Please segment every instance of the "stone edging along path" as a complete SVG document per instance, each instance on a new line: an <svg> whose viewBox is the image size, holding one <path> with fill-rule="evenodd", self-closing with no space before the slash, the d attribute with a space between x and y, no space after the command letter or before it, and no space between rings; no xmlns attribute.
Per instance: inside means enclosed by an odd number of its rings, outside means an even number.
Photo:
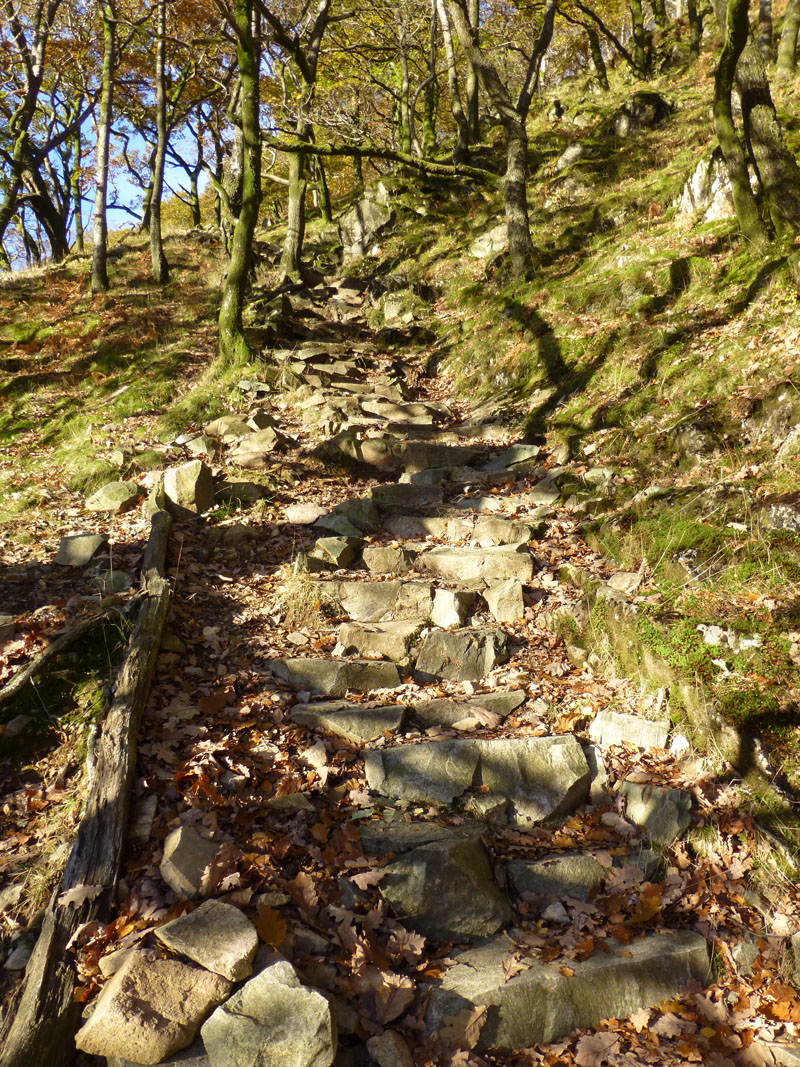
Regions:
<svg viewBox="0 0 800 1067"><path fill-rule="evenodd" d="M188 711L169 721L173 748L184 721L210 755L175 760L194 800L182 810L153 735L145 733L133 848L148 843L159 809L167 815L158 863L129 864L128 885L163 902L149 926L139 921L99 965L106 982L77 1037L77 1047L117 1066L157 1062L232 1067L377 1063L384 1066L451 1059L455 1051L528 1048L701 991L712 980L708 921L687 890L688 853L679 840L709 805L691 783L706 771L656 708L641 716L621 681L615 691L569 663L543 623L569 592L553 577L574 536L562 504L571 472L553 465L537 445L509 442L501 426L457 417L446 405L414 394L397 365L356 336L363 318L363 287L347 279L330 281L296 301L325 320L276 351L272 380L243 382L251 409L216 421L188 443L211 452L222 438L230 465L257 468L305 442L288 409L257 410L280 382L296 388L294 412L326 435L314 446L317 457L383 473L383 482L330 506L308 500L286 508L302 544L305 571L295 587L339 616L321 642L271 619L296 654L275 655L276 635L262 632L249 668L272 703L274 722L246 723L264 736L229 760ZM195 460L172 506L189 513L201 509L209 475ZM298 765L271 776L272 794L254 803L252 785L283 760L278 735L294 744ZM257 528L228 538L223 527L223 559L259 552ZM201 545L192 565L212 579L220 560ZM226 658L211 625L205 656ZM610 473L600 469L585 476L598 494ZM231 806L220 802L226 788L239 800ZM197 677L210 665L193 661Z"/></svg>

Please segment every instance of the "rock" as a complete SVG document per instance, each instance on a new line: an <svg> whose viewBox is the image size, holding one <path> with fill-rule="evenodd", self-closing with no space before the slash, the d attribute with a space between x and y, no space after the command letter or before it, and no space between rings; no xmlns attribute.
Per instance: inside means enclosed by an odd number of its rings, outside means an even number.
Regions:
<svg viewBox="0 0 800 1067"><path fill-rule="evenodd" d="M59 548L54 562L63 566L79 567L86 565L108 542L108 536L104 534L76 534L61 538Z"/></svg>
<svg viewBox="0 0 800 1067"><path fill-rule="evenodd" d="M793 381L783 381L770 390L756 403L752 414L744 423L745 432L751 440L768 442L774 447L778 447L786 439L788 434L800 423L800 385Z"/></svg>
<svg viewBox="0 0 800 1067"><path fill-rule="evenodd" d="M334 569L346 568L357 559L363 543L360 538L344 537L325 537L317 540L314 548L307 556L308 569L314 569L313 563L315 562Z"/></svg>
<svg viewBox="0 0 800 1067"><path fill-rule="evenodd" d="M654 842L669 846L686 831L691 821L691 794L683 790L633 782L626 780L621 783L619 793L626 798L626 815L632 822L646 831Z"/></svg>
<svg viewBox="0 0 800 1067"><path fill-rule="evenodd" d="M475 708L485 709L504 718L525 701L525 691L512 690L487 693L464 700L442 698L415 702L412 706L415 720L424 728L440 726L447 727L473 715Z"/></svg>
<svg viewBox="0 0 800 1067"><path fill-rule="evenodd" d="M533 487L528 494L528 499L531 504L548 506L556 503L561 495L556 478L548 475Z"/></svg>
<svg viewBox="0 0 800 1067"><path fill-rule="evenodd" d="M344 623L338 631L339 654L365 656L378 655L396 662L405 659L417 635L424 626L424 620L400 620L391 622L375 624Z"/></svg>
<svg viewBox="0 0 800 1067"><path fill-rule="evenodd" d="M214 459L218 450L218 442L213 438L202 433L191 438L185 442L185 448L191 455L208 459Z"/></svg>
<svg viewBox="0 0 800 1067"><path fill-rule="evenodd" d="M264 498L268 493L267 487L251 481L230 481L226 479L219 483L215 495L219 500L241 504L250 504L255 503Z"/></svg>
<svg viewBox="0 0 800 1067"><path fill-rule="evenodd" d="M160 872L163 879L177 895L184 897L192 897L199 892L203 872L216 855L219 847L216 843L200 836L195 829L187 825L183 825L172 831L165 840L163 858L160 865Z"/></svg>
<svg viewBox="0 0 800 1067"><path fill-rule="evenodd" d="M408 711L406 705L391 705L372 707L342 702L317 702L296 705L291 708L290 717L291 721L312 730L326 730L350 741L361 742L373 740L387 733L395 733L403 727Z"/></svg>
<svg viewBox="0 0 800 1067"><path fill-rule="evenodd" d="M3 613L0 613L0 642L4 642L9 640L14 636L16 623L16 616Z"/></svg>
<svg viewBox="0 0 800 1067"><path fill-rule="evenodd" d="M516 545L505 545L480 549L444 546L439 546L420 555L416 562L416 569L446 579L461 581L479 579L489 582L509 578L515 578L524 583L530 582L533 574L533 561L526 544Z"/></svg>
<svg viewBox="0 0 800 1067"><path fill-rule="evenodd" d="M212 1067L202 1040L198 1037L190 1047L172 1055L168 1059L160 1061L160 1067ZM110 1055L107 1059L107 1067L141 1067L133 1061Z"/></svg>
<svg viewBox="0 0 800 1067"><path fill-rule="evenodd" d="M133 508L143 494L142 490L136 482L130 481L113 481L98 489L86 500L85 506L89 511L108 512L118 514Z"/></svg>
<svg viewBox="0 0 800 1067"><path fill-rule="evenodd" d="M400 676L396 666L388 662L364 660L345 661L325 658L291 658L283 660L271 660L265 665L276 677L290 684L293 688L335 697L342 696L349 690L364 692L375 689L394 688L400 684Z"/></svg>
<svg viewBox="0 0 800 1067"><path fill-rule="evenodd" d="M421 743L383 750L367 750L364 754L368 788L396 798L425 803L450 804L474 784L484 792L505 797L510 801L512 820L518 825L524 825L573 810L589 794L589 769L579 744L572 736L520 738L481 741L468 739Z"/></svg>
<svg viewBox="0 0 800 1067"><path fill-rule="evenodd" d="M321 518L328 514L328 509L325 508L312 502L304 502L290 505L284 509L284 517L287 522L298 525L311 525L317 522Z"/></svg>
<svg viewBox="0 0 800 1067"><path fill-rule="evenodd" d="M457 631L436 631L426 634L420 641L414 677L418 683L426 683L443 679L461 681L479 681L488 675L495 665L507 659L507 637L501 630L466 629Z"/></svg>
<svg viewBox="0 0 800 1067"><path fill-rule="evenodd" d="M210 1017L202 1027L202 1035L211 1063L216 1067L330 1067L336 1054L336 1025L327 999L317 991L303 986L290 963L281 960L271 964L250 980Z"/></svg>
<svg viewBox="0 0 800 1067"><path fill-rule="evenodd" d="M672 997L690 980L706 983L710 977L708 946L700 935L688 930L675 933L658 933L624 946L608 941L609 952L598 952L582 963L570 962L568 975L561 973L558 964L535 963L507 981L503 965L509 957L509 941L501 935L453 957L456 965L447 970L441 980L428 986L431 996L426 1022L429 1032L439 1028L446 1018L478 1004L490 1008L476 1049L529 1047L538 1042L551 1042L580 1028L593 1028L604 1018L621 1018Z"/></svg>
<svg viewBox="0 0 800 1067"><path fill-rule="evenodd" d="M721 148L717 146L708 156L704 156L698 161L692 174L685 183L680 197L677 202L678 214L685 215L703 212L703 221L709 222L734 216L735 212L729 176Z"/></svg>
<svg viewBox="0 0 800 1067"><path fill-rule="evenodd" d="M35 943L27 937L20 940L16 943L7 957L3 965L6 971L15 972L20 972L25 970L34 950Z"/></svg>
<svg viewBox="0 0 800 1067"><path fill-rule="evenodd" d="M519 521L487 516L479 519L471 533L471 537L483 547L497 545L501 546L528 543L535 535L534 526Z"/></svg>
<svg viewBox="0 0 800 1067"><path fill-rule="evenodd" d="M128 828L128 842L137 848L148 844L151 838L152 827L158 803L158 797L154 792L136 799L133 805Z"/></svg>
<svg viewBox="0 0 800 1067"><path fill-rule="evenodd" d="M471 466L486 459L486 452L480 448L472 446L441 444L415 440L408 440L402 444L400 452L405 471L410 474L417 473L429 468L442 468L464 466Z"/></svg>
<svg viewBox="0 0 800 1067"><path fill-rule="evenodd" d="M472 535L473 523L467 518L433 515L401 515L387 515L384 524L386 532L399 539L423 540L429 537L456 540Z"/></svg>
<svg viewBox="0 0 800 1067"><path fill-rule="evenodd" d="M331 512L330 518L338 517L348 521L363 534L375 533L380 527L380 514L374 501L370 498L353 498L339 504ZM317 525L321 524L319 519Z"/></svg>
<svg viewBox="0 0 800 1067"><path fill-rule="evenodd" d="M245 417L237 414L227 414L217 418L204 426L204 433L212 437L224 437L229 436L242 437L253 432L253 427L249 425Z"/></svg>
<svg viewBox="0 0 800 1067"><path fill-rule="evenodd" d="M370 572L379 574L396 573L401 573L408 570L412 565L417 553L406 547L368 546L362 553L364 563Z"/></svg>
<svg viewBox="0 0 800 1067"><path fill-rule="evenodd" d="M177 518L187 518L202 514L214 506L214 480L210 469L202 460L196 459L176 467L169 467L164 474L164 490L167 510Z"/></svg>
<svg viewBox="0 0 800 1067"><path fill-rule="evenodd" d="M674 107L656 92L650 91L638 91L621 107L612 120L614 134L622 139L635 135L643 130L655 128L663 123L674 112Z"/></svg>
<svg viewBox="0 0 800 1067"><path fill-rule="evenodd" d="M399 439L391 435L386 435L382 437L365 437L358 444L358 453L361 461L378 470L387 473L392 473L398 471L400 467L399 448Z"/></svg>
<svg viewBox="0 0 800 1067"><path fill-rule="evenodd" d="M785 530L795 534L800 533L800 493L789 493L778 497L774 497L765 502L762 509L762 514L768 527L773 530Z"/></svg>
<svg viewBox="0 0 800 1067"><path fill-rule="evenodd" d="M430 843L416 849L384 868L385 876L379 884L380 893L392 906L397 916L404 925L435 941L447 939L457 940L491 935L511 920L513 912L510 903L495 882L487 853L480 840L472 840Z"/></svg>
<svg viewBox="0 0 800 1067"><path fill-rule="evenodd" d="M620 745L625 741L644 749L653 747L665 749L670 727L669 720L648 720L640 716L604 709L596 714L589 728L589 738L603 746Z"/></svg>
<svg viewBox="0 0 800 1067"><path fill-rule="evenodd" d="M109 571L97 577L96 583L100 591L103 596L112 596L126 591L132 588L135 583L135 578L131 573L124 571Z"/></svg>
<svg viewBox="0 0 800 1067"><path fill-rule="evenodd" d="M569 853L564 855L547 856L536 860L512 860L507 866L510 884L519 896L525 895L550 898L587 900L590 890L603 882L608 871L588 853Z"/></svg>
<svg viewBox="0 0 800 1067"><path fill-rule="evenodd" d="M436 486L424 486L405 483L376 486L372 491L372 498L381 511L387 511L404 508L418 509L441 503L443 498L442 489Z"/></svg>
<svg viewBox="0 0 800 1067"><path fill-rule="evenodd" d="M507 224L502 222L475 239L471 244L469 250L471 256L476 259L492 257L506 251L508 247L508 239Z"/></svg>
<svg viewBox="0 0 800 1067"><path fill-rule="evenodd" d="M435 626L446 628L463 626L474 609L477 598L475 592L456 591L445 589L435 589L433 597L433 605L431 615L431 620Z"/></svg>
<svg viewBox="0 0 800 1067"><path fill-rule="evenodd" d="M490 586L483 594L490 611L496 621L511 623L516 621L524 615L524 604L522 583L514 578L508 578Z"/></svg>
<svg viewBox="0 0 800 1067"><path fill-rule="evenodd" d="M624 593L631 594L639 588L642 582L642 574L638 571L619 571L612 574L607 583L611 588Z"/></svg>
<svg viewBox="0 0 800 1067"><path fill-rule="evenodd" d="M94 1055L128 1059L140 1064L157 1064L171 1054L191 1045L205 1016L229 994L232 984L221 976L176 960L153 959L151 953L135 952L106 984L98 997L94 1012L77 1033L75 1043L79 1050Z"/></svg>
<svg viewBox="0 0 800 1067"><path fill-rule="evenodd" d="M252 430L257 432L267 428L276 428L278 424L274 417L269 412L262 410L257 410L250 415L247 420L247 426Z"/></svg>
<svg viewBox="0 0 800 1067"><path fill-rule="evenodd" d="M23 713L13 717L6 722L2 737L5 742L10 742L21 736L34 721L34 717Z"/></svg>
<svg viewBox="0 0 800 1067"><path fill-rule="evenodd" d="M333 593L351 620L359 622L379 622L403 619L417 619L429 617L432 611L433 593L429 584L418 582L384 582L376 583L341 581L330 584Z"/></svg>
<svg viewBox="0 0 800 1067"><path fill-rule="evenodd" d="M250 469L261 467L272 460L274 451L285 451L291 446L292 442L286 435L272 427L267 427L262 430L250 432L240 440L236 448L230 452L228 458L231 464Z"/></svg>
<svg viewBox="0 0 800 1067"><path fill-rule="evenodd" d="M541 453L541 449L539 445L519 443L511 446L500 454L492 457L485 465L485 469L490 471L506 469L521 463L529 463L538 458Z"/></svg>
<svg viewBox="0 0 800 1067"><path fill-rule="evenodd" d="M481 823L476 821L451 825L443 825L438 822L408 821L395 821L390 823L381 821L362 821L361 826L361 842L365 851L382 856L390 854L404 854L420 847L434 842L447 843L467 841L479 841L487 828Z"/></svg>
<svg viewBox="0 0 800 1067"><path fill-rule="evenodd" d="M367 1039L366 1047L370 1057L380 1067L414 1067L414 1061L407 1044L402 1035L398 1032L389 1030L379 1035Z"/></svg>
<svg viewBox="0 0 800 1067"><path fill-rule="evenodd" d="M252 972L252 963L258 947L258 936L253 925L238 908L217 900L207 900L194 911L156 928L155 936L170 949L185 956L202 967L234 982L247 978Z"/></svg>
<svg viewBox="0 0 800 1067"><path fill-rule="evenodd" d="M610 799L607 788L609 777L599 748L595 745L586 745L584 751L590 771L591 778L590 789L590 798L593 804L607 803Z"/></svg>
<svg viewBox="0 0 800 1067"><path fill-rule="evenodd" d="M356 257L365 255L370 249L377 235L394 221L394 211L388 207L366 197L357 203L338 220L339 235L345 256Z"/></svg>
<svg viewBox="0 0 800 1067"><path fill-rule="evenodd" d="M567 147L552 166L552 173L555 175L559 174L565 170L570 166L589 154L590 148L589 144L575 142L567 146Z"/></svg>

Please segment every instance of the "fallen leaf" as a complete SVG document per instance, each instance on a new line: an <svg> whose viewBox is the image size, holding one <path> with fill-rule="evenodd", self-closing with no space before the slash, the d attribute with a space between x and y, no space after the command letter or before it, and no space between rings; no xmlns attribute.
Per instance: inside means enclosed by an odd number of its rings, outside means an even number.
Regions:
<svg viewBox="0 0 800 1067"><path fill-rule="evenodd" d="M266 944L276 948L285 941L288 929L286 921L277 910L268 905L259 903L254 924L260 939Z"/></svg>
<svg viewBox="0 0 800 1067"><path fill-rule="evenodd" d="M615 1048L619 1042L619 1036L608 1032L601 1032L596 1034L585 1036L578 1041L575 1052L575 1061L578 1067L599 1067L606 1062L609 1055Z"/></svg>
<svg viewBox="0 0 800 1067"><path fill-rule="evenodd" d="M79 885L63 893L59 896L57 901L60 906L79 906L87 901L96 899L104 890L105 886L91 885Z"/></svg>
<svg viewBox="0 0 800 1067"><path fill-rule="evenodd" d="M488 1010L486 1006L467 1007L455 1015L445 1017L438 1031L440 1038L453 1048L468 1049L473 1049L477 1043L482 1029L487 1017Z"/></svg>

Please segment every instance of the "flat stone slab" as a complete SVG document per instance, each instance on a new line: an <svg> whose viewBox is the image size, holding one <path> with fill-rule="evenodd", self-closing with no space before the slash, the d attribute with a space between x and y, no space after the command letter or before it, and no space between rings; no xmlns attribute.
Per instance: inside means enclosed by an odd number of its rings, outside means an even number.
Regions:
<svg viewBox="0 0 800 1067"><path fill-rule="evenodd" d="M100 994L93 1014L77 1033L75 1041L77 1049L95 1055L128 1059L140 1064L156 1064L171 1054L191 1045L203 1020L211 1009L225 999L232 987L228 980L201 968L175 960L152 959L150 953L134 952L107 982Z"/></svg>
<svg viewBox="0 0 800 1067"><path fill-rule="evenodd" d="M165 924L154 931L157 938L170 949L187 957L201 966L234 982L247 978L252 972L252 963L258 947L258 936L253 925L238 908L217 900L207 900L194 911Z"/></svg>
<svg viewBox="0 0 800 1067"><path fill-rule="evenodd" d="M330 1067L336 1053L336 1026L328 1000L316 990L303 986L293 967L286 961L281 960L268 966L248 982L210 1016L202 1028L202 1035L211 1063L216 1067Z"/></svg>
<svg viewBox="0 0 800 1067"><path fill-rule="evenodd" d="M666 720L654 721L630 714L605 709L596 714L588 730L589 736L592 740L604 746L619 745L626 741L644 749L652 747L665 748L671 724Z"/></svg>
<svg viewBox="0 0 800 1067"><path fill-rule="evenodd" d="M419 847L387 866L379 887L381 894L392 906L397 916L404 925L435 941L489 936L511 921L513 910L508 899L495 882L488 854L478 838L468 840L433 842Z"/></svg>
<svg viewBox="0 0 800 1067"><path fill-rule="evenodd" d="M102 512L121 513L133 508L143 494L141 487L134 481L113 481L96 490L92 495L87 498L85 505L88 510Z"/></svg>
<svg viewBox="0 0 800 1067"><path fill-rule="evenodd" d="M427 634L420 641L414 675L416 682L425 683L442 679L462 681L476 681L485 678L497 664L507 659L507 636L500 630L466 629L446 631L438 630Z"/></svg>
<svg viewBox="0 0 800 1067"><path fill-rule="evenodd" d="M483 547L527 543L536 536L539 526L517 520L486 516L478 519L470 536Z"/></svg>
<svg viewBox="0 0 800 1067"><path fill-rule="evenodd" d="M216 855L220 845L203 837L191 826L185 825L177 828L170 833L165 840L163 856L160 867L161 877L178 896L191 897L198 893L203 872Z"/></svg>
<svg viewBox="0 0 800 1067"><path fill-rule="evenodd" d="M474 610L477 599L476 592L443 589L435 589L431 614L431 620L435 626L446 628L463 626L469 616Z"/></svg>
<svg viewBox="0 0 800 1067"><path fill-rule="evenodd" d="M328 587L350 619L355 622L384 622L396 620L412 620L429 617L432 611L434 591L430 584L421 582L360 582L342 580L328 583Z"/></svg>
<svg viewBox="0 0 800 1067"><path fill-rule="evenodd" d="M313 730L326 730L350 741L361 742L373 740L388 732L393 734L403 728L409 709L404 705L390 705L368 708L361 705L342 702L317 702L295 705L290 712L290 719L297 724Z"/></svg>
<svg viewBox="0 0 800 1067"><path fill-rule="evenodd" d="M413 474L429 468L440 468L462 466L471 466L486 460L486 450L472 446L441 444L413 440L404 442L401 449L401 457L406 473Z"/></svg>
<svg viewBox="0 0 800 1067"><path fill-rule="evenodd" d="M418 552L406 547L371 546L364 549L362 553L362 559L369 572L378 574L403 573L411 568Z"/></svg>
<svg viewBox="0 0 800 1067"><path fill-rule="evenodd" d="M201 1038L197 1038L190 1047L174 1054L160 1061L160 1067L212 1067ZM107 1061L107 1067L142 1067L131 1060L115 1056L108 1056Z"/></svg>
<svg viewBox="0 0 800 1067"><path fill-rule="evenodd" d="M510 468L519 463L528 463L536 459L541 451L541 447L537 445L518 443L507 448L504 452L491 458L486 464L485 469L490 471Z"/></svg>
<svg viewBox="0 0 800 1067"><path fill-rule="evenodd" d="M201 514L214 506L215 498L214 478L210 469L202 460L196 459L175 467L169 467L164 474L164 490L167 508L176 518L189 518Z"/></svg>
<svg viewBox="0 0 800 1067"><path fill-rule="evenodd" d="M423 508L442 503L443 491L438 486L423 486L406 483L396 483L377 486L372 490L372 499L381 511L402 508Z"/></svg>
<svg viewBox="0 0 800 1067"><path fill-rule="evenodd" d="M524 616L524 603L522 582L515 578L506 578L489 586L484 593L484 598L491 614L498 623L513 623Z"/></svg>
<svg viewBox="0 0 800 1067"><path fill-rule="evenodd" d="M487 693L464 700L444 698L415 702L412 706L414 720L426 729L438 726L448 727L467 718L474 717L477 709L486 709L504 719L526 700L525 691L513 690Z"/></svg>
<svg viewBox="0 0 800 1067"><path fill-rule="evenodd" d="M108 542L108 536L104 534L77 534L65 536L61 540L55 560L58 565L77 567L86 565Z"/></svg>
<svg viewBox="0 0 800 1067"><path fill-rule="evenodd" d="M355 654L361 656L379 655L396 662L405 659L417 636L425 624L424 618L415 620L400 620L384 623L362 624L350 622L342 624L338 633L338 653L345 655Z"/></svg>
<svg viewBox="0 0 800 1067"><path fill-rule="evenodd" d="M548 856L533 860L513 860L508 863L507 870L510 884L519 896L527 895L561 900L568 899L586 900L590 889L601 884L607 876L608 870L589 854L583 853Z"/></svg>
<svg viewBox="0 0 800 1067"><path fill-rule="evenodd" d="M689 792L679 789L626 781L621 782L619 793L626 798L626 815L635 824L645 830L653 841L659 844L670 845L685 832L691 821L692 796Z"/></svg>
<svg viewBox="0 0 800 1067"><path fill-rule="evenodd" d="M397 687L401 680L397 667L388 662L361 660L344 661L321 657L317 658L294 658L267 661L266 666L276 677L290 684L293 688L307 690L329 696L342 696L349 690L358 692Z"/></svg>
<svg viewBox="0 0 800 1067"><path fill-rule="evenodd" d="M464 517L440 515L399 515L388 515L384 521L384 528L391 536L404 540L425 539L429 537L438 538L449 541L459 541L472 535L474 525L471 519Z"/></svg>
<svg viewBox="0 0 800 1067"><path fill-rule="evenodd" d="M482 791L508 800L510 821L517 825L527 825L574 810L589 794L590 772L583 751L573 736L518 738L492 740L462 739L420 743L382 750L366 750L364 754L367 783L370 789L389 796L414 802L450 805L473 785L487 787Z"/></svg>
<svg viewBox="0 0 800 1067"><path fill-rule="evenodd" d="M434 822L413 821L407 822L399 820L388 822L374 820L360 822L360 833L362 846L368 852L384 856L391 853L401 854L434 842L450 842L470 840L480 840L481 835L487 831L485 825L479 821L462 822L455 826Z"/></svg>
<svg viewBox="0 0 800 1067"><path fill-rule="evenodd" d="M438 1029L447 1017L481 1004L489 1009L477 1046L478 1052L491 1048L518 1048L555 1040L577 1029L595 1027L603 1018L622 1018L674 996L690 979L705 983L711 980L707 942L698 934L689 930L675 933L659 933L624 946L609 942L610 953L598 952L582 963L569 962L570 976L561 974L558 963L548 964L533 962L530 968L506 981L502 963L509 958L509 941L501 935L454 957L456 963L439 982L429 984L431 998L426 1020L429 1033Z"/></svg>
<svg viewBox="0 0 800 1067"><path fill-rule="evenodd" d="M415 565L417 570L446 579L458 581L481 579L488 582L493 582L508 578L515 578L524 583L530 582L533 574L533 560L526 544L476 548L439 546L419 555Z"/></svg>

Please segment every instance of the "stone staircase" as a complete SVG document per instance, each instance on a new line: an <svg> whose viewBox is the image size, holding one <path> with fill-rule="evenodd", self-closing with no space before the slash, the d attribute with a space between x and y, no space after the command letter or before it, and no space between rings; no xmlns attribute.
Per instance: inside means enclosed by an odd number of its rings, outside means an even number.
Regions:
<svg viewBox="0 0 800 1067"><path fill-rule="evenodd" d="M671 724L609 709L597 713L586 736L556 726L559 711L536 697L532 655L542 670L546 629L535 624L550 590L548 532L568 498L573 509L597 499L598 478L583 482L545 459L539 446L513 441L490 417L459 419L447 405L418 396L405 376L411 366L383 357L358 335L363 325L363 287L345 279L311 289L306 311L326 309L323 327L308 331L281 306L279 326L295 333L276 350L267 376L240 384L253 405L293 390L292 412L316 432L315 456L383 480L332 508L312 509L314 541L303 555L324 600L339 611L333 652L264 660L265 684L290 693L287 722L307 732L309 751L349 745L363 761L363 793L345 817L357 823L377 891L404 927L441 948L442 968L418 981L414 1025L403 1034L396 1023L365 1046L347 1012L338 1010L342 1045L337 1064L410 1065L413 1033L430 1042L447 1033L458 1048L458 1020L479 1020L479 1036L466 1044L479 1050L529 1047L669 1000L690 982L697 991L710 980L709 945L685 915L675 928L659 916L671 897L663 850L688 828L692 795L634 775L609 794L605 760L613 746L665 749ZM210 1016L193 1047L161 1062L246 1067L275 1063L328 1066L335 1057L335 1023L316 1024L312 1041L300 1026L291 1054L268 1006L277 995L292 1019L304 1014L310 991L261 951L252 977ZM288 425L260 453L252 431L224 443L253 467L272 459L297 430ZM342 878L342 906L369 906L369 894ZM138 1062L85 1037L79 1047L107 1054L112 1067ZM180 849L191 845L186 835L170 852L170 864L181 866ZM325 990L332 1017L342 1000ZM334 808L349 801L313 794ZM208 854L185 864L204 867ZM249 974L252 946L242 953ZM323 970L324 944L316 950Z"/></svg>

